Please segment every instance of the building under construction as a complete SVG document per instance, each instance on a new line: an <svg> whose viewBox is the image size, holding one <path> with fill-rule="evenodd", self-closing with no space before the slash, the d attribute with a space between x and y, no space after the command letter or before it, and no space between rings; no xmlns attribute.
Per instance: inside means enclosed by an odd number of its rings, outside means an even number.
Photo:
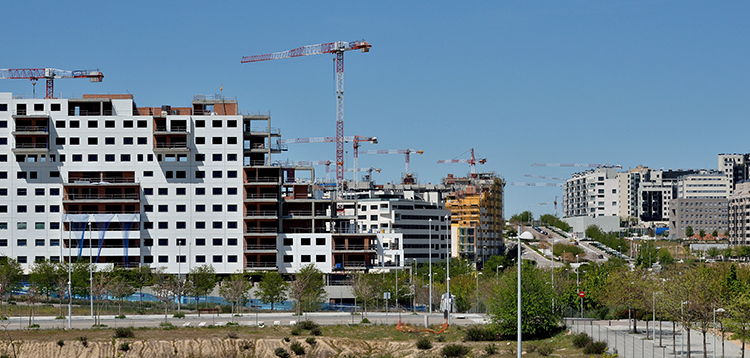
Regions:
<svg viewBox="0 0 750 358"><path fill-rule="evenodd" d="M493 173L477 173L467 177L455 177L451 174L444 178L442 184L453 189L446 197L446 209L451 210L451 230L454 241L452 256L462 257L474 261L479 267L490 256L500 254L503 244L503 235L504 221L503 208L505 180Z"/></svg>

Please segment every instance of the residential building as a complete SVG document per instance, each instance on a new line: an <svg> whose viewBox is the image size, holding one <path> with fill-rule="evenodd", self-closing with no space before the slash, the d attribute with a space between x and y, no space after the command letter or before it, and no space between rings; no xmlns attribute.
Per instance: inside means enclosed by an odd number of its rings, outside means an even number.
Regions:
<svg viewBox="0 0 750 358"><path fill-rule="evenodd" d="M685 230L689 225L693 230L694 234L698 234L702 231L709 235L715 231L720 235L722 235L729 230L729 199L725 197L691 197L674 199L670 201L669 226L670 235L677 238L686 238Z"/></svg>
<svg viewBox="0 0 750 358"><path fill-rule="evenodd" d="M736 184L733 194L729 197L728 224L729 228L728 233L730 245L750 245L750 181L746 180Z"/></svg>
<svg viewBox="0 0 750 358"><path fill-rule="evenodd" d="M735 185L748 179L749 177L748 165L750 165L750 154L726 154L722 153L718 155L718 171L724 173L730 177L733 185Z"/></svg>
<svg viewBox="0 0 750 358"><path fill-rule="evenodd" d="M619 200L618 189L620 185L616 168L608 167L603 167L573 174L572 178L567 180L564 187L563 208L563 217L574 217L587 216L592 217L615 216L619 216Z"/></svg>

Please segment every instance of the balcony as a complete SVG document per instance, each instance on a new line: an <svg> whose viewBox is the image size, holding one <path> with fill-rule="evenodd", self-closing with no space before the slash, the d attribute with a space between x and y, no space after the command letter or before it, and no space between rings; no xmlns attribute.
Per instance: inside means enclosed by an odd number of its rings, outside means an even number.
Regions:
<svg viewBox="0 0 750 358"><path fill-rule="evenodd" d="M155 153L164 154L172 154L189 153L190 149L187 147L187 143L155 143L154 149L153 149Z"/></svg>
<svg viewBox="0 0 750 358"><path fill-rule="evenodd" d="M13 135L35 135L48 136L49 132L48 126L16 126Z"/></svg>
<svg viewBox="0 0 750 358"><path fill-rule="evenodd" d="M274 262L247 262L246 267L246 269L255 270L276 270L278 265Z"/></svg>
<svg viewBox="0 0 750 358"><path fill-rule="evenodd" d="M246 196L245 202L276 202L278 199L277 194L273 193L249 194Z"/></svg>
<svg viewBox="0 0 750 358"><path fill-rule="evenodd" d="M300 218L304 217L307 218L311 218L312 216L312 211L310 210L291 210L289 211L284 213L283 217L286 218Z"/></svg>
<svg viewBox="0 0 750 358"><path fill-rule="evenodd" d="M275 176L273 177L247 177L245 180L245 184L280 184L280 177Z"/></svg>
<svg viewBox="0 0 750 358"><path fill-rule="evenodd" d="M373 246L364 245L360 244L359 245L355 244L344 245L342 244L338 244L334 246L333 251L343 251L352 252L356 251L365 252L375 252L377 251L375 247Z"/></svg>
<svg viewBox="0 0 750 358"><path fill-rule="evenodd" d="M245 214L245 219L276 219L278 214L278 212L277 211L269 210L258 210L256 211L247 211Z"/></svg>
<svg viewBox="0 0 750 358"><path fill-rule="evenodd" d="M41 143L37 142L38 143L16 143L16 146L12 150L13 153L20 154L47 154L49 151L48 144L45 142Z"/></svg>
<svg viewBox="0 0 750 358"><path fill-rule="evenodd" d="M247 244L245 247L245 252L269 253L274 253L278 252L276 245L258 244Z"/></svg>
<svg viewBox="0 0 750 358"><path fill-rule="evenodd" d="M174 125L170 127L164 126L156 126L154 129L154 134L157 135L169 135L171 134L186 135L188 134L188 130L187 126L174 126Z"/></svg>
<svg viewBox="0 0 750 358"><path fill-rule="evenodd" d="M246 232L246 236L248 234L256 235L261 234L275 235L274 236L278 233L278 229L275 227L248 227L245 232Z"/></svg>
<svg viewBox="0 0 750 358"><path fill-rule="evenodd" d="M67 194L63 199L64 202L128 202L139 203L140 201L138 194Z"/></svg>
<svg viewBox="0 0 750 358"><path fill-rule="evenodd" d="M138 184L133 177L105 177L101 178L69 178L67 182L63 184L66 186L76 185L74 186L87 185L98 185L96 186L105 185L128 186L136 186L140 185Z"/></svg>

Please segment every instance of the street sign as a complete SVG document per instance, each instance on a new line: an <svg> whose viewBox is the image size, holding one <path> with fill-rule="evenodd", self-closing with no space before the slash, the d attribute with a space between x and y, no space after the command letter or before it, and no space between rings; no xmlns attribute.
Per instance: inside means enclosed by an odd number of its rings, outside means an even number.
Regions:
<svg viewBox="0 0 750 358"><path fill-rule="evenodd" d="M384 299L390 299L391 297L391 296L390 292L384 292Z"/></svg>
<svg viewBox="0 0 750 358"><path fill-rule="evenodd" d="M582 298L586 296L585 295L584 291L580 291L578 295Z"/></svg>

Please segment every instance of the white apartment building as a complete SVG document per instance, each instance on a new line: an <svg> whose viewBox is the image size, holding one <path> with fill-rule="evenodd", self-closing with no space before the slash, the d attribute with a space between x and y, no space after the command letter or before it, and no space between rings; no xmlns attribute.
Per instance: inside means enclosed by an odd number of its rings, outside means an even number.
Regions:
<svg viewBox="0 0 750 358"><path fill-rule="evenodd" d="M701 171L700 173L690 174L680 176L677 181L677 198L727 198L731 195L733 187L731 177L723 172L709 171Z"/></svg>
<svg viewBox="0 0 750 358"><path fill-rule="evenodd" d="M148 264L166 268L169 273L187 272L194 265L211 264L220 273L232 273L244 268L243 247L243 116L237 114L237 101L220 98L195 97L192 108L137 108L131 95L92 95L74 99L48 99L16 98L10 93L0 93L0 198L0 254L16 258L26 270L32 262L47 259L53 261L73 259L91 260L99 265L112 264L126 266Z"/></svg>
<svg viewBox="0 0 750 358"><path fill-rule="evenodd" d="M564 217L572 217L587 216L591 217L614 216L619 216L619 196L618 192L619 184L617 169L604 167L573 174L572 178L567 180L565 184L564 190L563 213Z"/></svg>
<svg viewBox="0 0 750 358"><path fill-rule="evenodd" d="M723 173L729 176L733 185L748 179L748 166L750 163L750 154L726 154L722 153L718 155L718 171Z"/></svg>
<svg viewBox="0 0 750 358"><path fill-rule="evenodd" d="M635 168L632 168L625 172L618 173L618 179L619 185L618 189L619 203L619 216L624 219L629 218L639 218L640 214L638 203L638 190L642 181L646 180L651 169L639 165Z"/></svg>

